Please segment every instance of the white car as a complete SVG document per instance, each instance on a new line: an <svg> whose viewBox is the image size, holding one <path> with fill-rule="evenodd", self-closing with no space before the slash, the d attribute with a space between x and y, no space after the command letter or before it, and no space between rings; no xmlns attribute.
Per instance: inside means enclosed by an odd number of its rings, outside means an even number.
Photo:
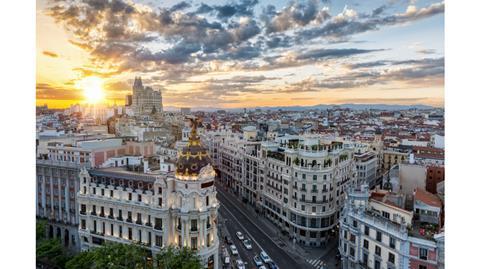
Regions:
<svg viewBox="0 0 480 269"><path fill-rule="evenodd" d="M251 241L250 239L247 239L243 240L243 243L245 247L247 250L251 250L253 248L252 245Z"/></svg>
<svg viewBox="0 0 480 269"><path fill-rule="evenodd" d="M253 260L256 266L260 268L262 265L263 267L263 263L261 259L257 254L256 256L254 256Z"/></svg>
<svg viewBox="0 0 480 269"><path fill-rule="evenodd" d="M245 265L242 260L238 259L237 261L236 259L236 265L237 269L245 269Z"/></svg>
<svg viewBox="0 0 480 269"><path fill-rule="evenodd" d="M236 232L236 236L237 236L239 240L244 240L244 238L243 234L239 231Z"/></svg>
<svg viewBox="0 0 480 269"><path fill-rule="evenodd" d="M224 264L226 265L230 264L230 256L225 256L224 259Z"/></svg>
<svg viewBox="0 0 480 269"><path fill-rule="evenodd" d="M232 255L238 255L238 251L235 245L230 245L230 248Z"/></svg>
<svg viewBox="0 0 480 269"><path fill-rule="evenodd" d="M257 268L259 269L268 269L264 266L266 265L261 265L261 266Z"/></svg>
<svg viewBox="0 0 480 269"><path fill-rule="evenodd" d="M260 256L264 263L269 263L273 261L271 259L265 251L261 251L260 254Z"/></svg>

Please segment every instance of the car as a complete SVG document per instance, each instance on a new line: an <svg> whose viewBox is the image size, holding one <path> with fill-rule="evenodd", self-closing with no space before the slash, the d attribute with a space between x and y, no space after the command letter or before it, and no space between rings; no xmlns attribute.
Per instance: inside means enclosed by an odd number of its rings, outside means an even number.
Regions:
<svg viewBox="0 0 480 269"><path fill-rule="evenodd" d="M264 266L266 265L261 265L261 266L257 268L259 269L268 269Z"/></svg>
<svg viewBox="0 0 480 269"><path fill-rule="evenodd" d="M243 240L243 243L245 247L247 250L251 250L253 248L252 245L251 241L250 239L247 239Z"/></svg>
<svg viewBox="0 0 480 269"><path fill-rule="evenodd" d="M230 256L224 256L224 264L226 265L230 264Z"/></svg>
<svg viewBox="0 0 480 269"><path fill-rule="evenodd" d="M239 231L236 232L236 236L237 236L239 240L244 240L244 238L243 234Z"/></svg>
<svg viewBox="0 0 480 269"><path fill-rule="evenodd" d="M273 262L266 252L265 251L261 251L260 253L260 257L264 263L268 263Z"/></svg>
<svg viewBox="0 0 480 269"><path fill-rule="evenodd" d="M233 244L232 238L229 236L225 236L225 242L229 245Z"/></svg>
<svg viewBox="0 0 480 269"><path fill-rule="evenodd" d="M233 245L230 245L230 248L232 255L236 255L234 256L238 255L238 251L235 245L231 244Z"/></svg>
<svg viewBox="0 0 480 269"><path fill-rule="evenodd" d="M256 266L260 268L262 265L263 267L263 263L261 259L257 254L256 256L254 256L253 260Z"/></svg>
<svg viewBox="0 0 480 269"><path fill-rule="evenodd" d="M243 261L241 259L237 259L235 263L236 263L236 268L239 269L245 269L245 265Z"/></svg>

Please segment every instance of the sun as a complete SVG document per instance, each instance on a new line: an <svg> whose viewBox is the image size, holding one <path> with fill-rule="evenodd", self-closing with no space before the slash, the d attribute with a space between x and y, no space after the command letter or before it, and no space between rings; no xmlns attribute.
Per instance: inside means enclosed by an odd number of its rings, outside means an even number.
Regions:
<svg viewBox="0 0 480 269"><path fill-rule="evenodd" d="M93 77L87 77L81 80L76 83L77 88L79 88L83 90L83 92L86 102L89 103L93 104L98 103L104 100L105 96L103 88L103 82L101 78L95 77L91 76Z"/></svg>

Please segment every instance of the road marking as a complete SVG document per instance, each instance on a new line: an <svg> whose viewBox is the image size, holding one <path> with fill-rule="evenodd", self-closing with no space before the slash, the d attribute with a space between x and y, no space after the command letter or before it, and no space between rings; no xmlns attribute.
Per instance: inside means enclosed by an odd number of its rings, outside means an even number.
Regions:
<svg viewBox="0 0 480 269"><path fill-rule="evenodd" d="M234 218L239 225L249 236L261 250L262 251L264 251L260 244L259 244L249 232L241 223L229 209L225 206L223 208Z"/></svg>

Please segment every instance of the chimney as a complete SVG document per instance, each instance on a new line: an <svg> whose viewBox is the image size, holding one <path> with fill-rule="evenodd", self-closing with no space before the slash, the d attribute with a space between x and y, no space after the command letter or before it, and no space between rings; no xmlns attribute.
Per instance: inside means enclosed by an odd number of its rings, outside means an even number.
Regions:
<svg viewBox="0 0 480 269"><path fill-rule="evenodd" d="M149 167L148 160L144 160L144 164L143 162L144 166L144 173L148 173L147 172L149 168L148 165Z"/></svg>
<svg viewBox="0 0 480 269"><path fill-rule="evenodd" d="M410 164L414 164L415 163L414 154L412 153L410 153L409 158L409 162Z"/></svg>

